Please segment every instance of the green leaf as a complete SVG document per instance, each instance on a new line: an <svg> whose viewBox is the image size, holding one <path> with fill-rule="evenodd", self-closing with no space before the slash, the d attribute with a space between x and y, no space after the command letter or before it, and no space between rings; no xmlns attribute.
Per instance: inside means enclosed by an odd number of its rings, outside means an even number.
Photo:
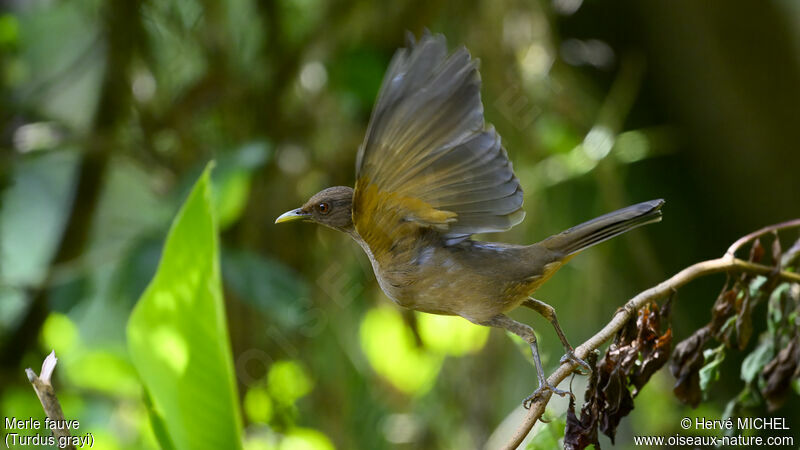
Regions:
<svg viewBox="0 0 800 450"><path fill-rule="evenodd" d="M559 440L564 437L566 423L563 418L556 418L551 421L540 428L526 446L526 449L532 450L560 448L563 446L559 444Z"/></svg>
<svg viewBox="0 0 800 450"><path fill-rule="evenodd" d="M230 345L226 324L220 277L217 229L212 211L209 163L172 224L156 274L133 310L127 326L128 345L132 360L151 398L155 413L162 418L171 442L179 449L241 449L241 427Z"/></svg>
<svg viewBox="0 0 800 450"><path fill-rule="evenodd" d="M172 442L166 428L167 428L163 419L154 408L150 395L145 390L143 397L144 403L146 407L148 416L149 417L153 434L162 450L175 450L175 447Z"/></svg>
<svg viewBox="0 0 800 450"><path fill-rule="evenodd" d="M753 298L757 298L759 294L762 287L767 280L768 279L764 276L759 275L754 278L749 284L750 296Z"/></svg>
<svg viewBox="0 0 800 450"><path fill-rule="evenodd" d="M741 367L741 379L748 383L754 380L764 367L774 356L774 347L772 338L768 335L765 335L758 347L751 352L744 360Z"/></svg>
<svg viewBox="0 0 800 450"><path fill-rule="evenodd" d="M704 355L705 365L699 370L700 383L700 387L703 392L707 392L711 384L719 379L719 372L720 366L725 357L725 349L724 344L716 348L712 349L708 349L704 351Z"/></svg>
<svg viewBox="0 0 800 450"><path fill-rule="evenodd" d="M769 333L774 336L778 331L784 318L783 315L782 296L789 291L790 285L789 283L781 283L773 290L768 301L767 322Z"/></svg>

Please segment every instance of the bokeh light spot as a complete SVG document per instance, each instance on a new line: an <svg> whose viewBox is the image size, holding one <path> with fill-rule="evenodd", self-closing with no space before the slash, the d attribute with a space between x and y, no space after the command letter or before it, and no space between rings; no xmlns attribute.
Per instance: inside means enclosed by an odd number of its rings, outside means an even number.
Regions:
<svg viewBox="0 0 800 450"><path fill-rule="evenodd" d="M436 351L456 356L477 352L484 346L488 338L490 328L476 325L460 317L417 313L420 336L426 347Z"/></svg>
<svg viewBox="0 0 800 450"><path fill-rule="evenodd" d="M267 377L267 388L269 393L277 402L285 404L291 404L311 391L313 387L313 382L305 369L296 361L287 360L274 363L270 368Z"/></svg>
<svg viewBox="0 0 800 450"><path fill-rule="evenodd" d="M244 398L244 410L247 417L250 422L259 423L268 423L272 417L273 411L273 405L267 389L262 386L257 386L248 390Z"/></svg>
<svg viewBox="0 0 800 450"><path fill-rule="evenodd" d="M421 394L427 392L432 386L439 372L443 359L442 355L430 353L416 345L413 335L403 321L400 313L390 308L383 307L369 310L362 321L360 330L361 346L373 368L399 390L409 394Z"/></svg>
<svg viewBox="0 0 800 450"><path fill-rule="evenodd" d="M42 344L45 349L50 349L55 350L57 356L65 356L75 349L78 343L79 337L79 333L76 326L69 317L61 313L53 312L47 318L43 324L41 338Z"/></svg>

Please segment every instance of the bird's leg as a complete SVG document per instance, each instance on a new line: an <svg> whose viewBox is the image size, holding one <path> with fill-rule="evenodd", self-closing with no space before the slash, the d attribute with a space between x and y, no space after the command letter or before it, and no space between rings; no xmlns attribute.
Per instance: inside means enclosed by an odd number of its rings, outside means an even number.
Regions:
<svg viewBox="0 0 800 450"><path fill-rule="evenodd" d="M523 401L523 405L527 410L533 402L545 392L550 391L555 394L562 396L568 395L573 396L570 392L561 390L550 384L545 376L538 350L537 341L533 328L527 325L514 320L502 314L500 314L485 322L481 323L483 325L502 328L520 337L530 345L533 358L536 369L539 386L532 394Z"/></svg>
<svg viewBox="0 0 800 450"><path fill-rule="evenodd" d="M534 310L550 322L554 328L565 350L565 355L561 358L560 363L562 364L568 361L574 362L587 371L583 374L591 374L591 368L587 362L575 356L573 347L569 343L558 322L554 308L545 302L535 299L531 297L525 300L522 305Z"/></svg>

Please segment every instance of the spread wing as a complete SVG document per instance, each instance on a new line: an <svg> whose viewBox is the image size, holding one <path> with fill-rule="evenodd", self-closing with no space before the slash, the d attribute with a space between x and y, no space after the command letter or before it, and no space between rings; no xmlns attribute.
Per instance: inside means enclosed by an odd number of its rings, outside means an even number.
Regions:
<svg viewBox="0 0 800 450"><path fill-rule="evenodd" d="M476 63L463 46L448 57L444 36L426 34L416 44L411 37L409 47L396 52L385 75L356 164L357 177L353 205L353 219L357 231L375 253L388 248L398 239L419 228L431 228L440 232L450 244L460 241L472 234L507 230L525 218L522 210L523 194L500 138L493 127L485 127L480 96L480 78Z"/></svg>

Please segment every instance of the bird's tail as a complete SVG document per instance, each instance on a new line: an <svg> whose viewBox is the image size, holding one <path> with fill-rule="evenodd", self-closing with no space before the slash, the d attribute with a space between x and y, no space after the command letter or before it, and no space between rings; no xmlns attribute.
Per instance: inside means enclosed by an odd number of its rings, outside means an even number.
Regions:
<svg viewBox="0 0 800 450"><path fill-rule="evenodd" d="M587 248L638 227L644 225L660 221L662 216L661 208L665 202L662 198L640 203L612 212L571 228L563 232L546 239L540 243L550 249L566 256L577 253Z"/></svg>

